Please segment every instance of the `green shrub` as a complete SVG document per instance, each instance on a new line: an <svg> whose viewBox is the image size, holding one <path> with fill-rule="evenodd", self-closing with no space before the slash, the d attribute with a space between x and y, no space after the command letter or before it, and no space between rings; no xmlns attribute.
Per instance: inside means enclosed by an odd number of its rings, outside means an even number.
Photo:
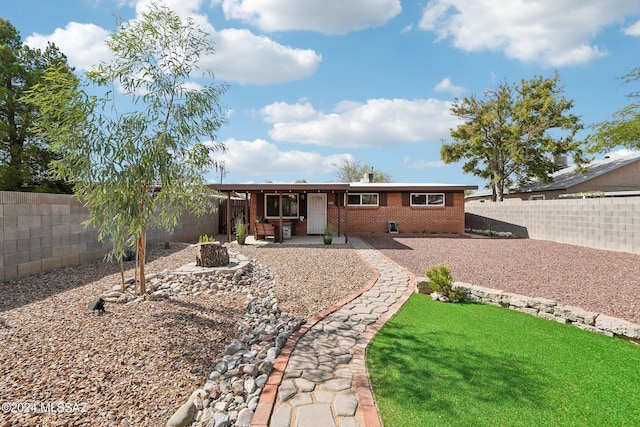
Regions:
<svg viewBox="0 0 640 427"><path fill-rule="evenodd" d="M324 229L324 236L333 236L334 232L334 229L332 225L327 224Z"/></svg>
<svg viewBox="0 0 640 427"><path fill-rule="evenodd" d="M206 243L215 242L216 240L214 236L209 236L205 234L206 235L201 235L199 238L199 243Z"/></svg>
<svg viewBox="0 0 640 427"><path fill-rule="evenodd" d="M242 217L237 217L235 221L235 232L236 236L245 236L246 234L246 227L244 221Z"/></svg>
<svg viewBox="0 0 640 427"><path fill-rule="evenodd" d="M464 298L466 295L464 289L453 288L453 279L450 268L444 264L440 266L434 267L426 272L426 276L429 280L428 284L432 291L446 297L451 301L456 302Z"/></svg>

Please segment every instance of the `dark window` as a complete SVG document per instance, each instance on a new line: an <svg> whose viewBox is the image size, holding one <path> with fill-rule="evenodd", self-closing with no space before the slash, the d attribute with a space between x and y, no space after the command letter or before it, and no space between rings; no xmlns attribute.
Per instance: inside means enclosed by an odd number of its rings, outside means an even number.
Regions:
<svg viewBox="0 0 640 427"><path fill-rule="evenodd" d="M282 213L283 217L292 218L296 218L299 216L298 211L298 194L282 194ZM280 215L279 205L280 195L276 194L266 194L265 197L266 213L266 217L279 217Z"/></svg>
<svg viewBox="0 0 640 427"><path fill-rule="evenodd" d="M411 206L445 206L445 197L444 193L411 193Z"/></svg>
<svg viewBox="0 0 640 427"><path fill-rule="evenodd" d="M378 206L378 193L365 193L361 194L348 194L348 206Z"/></svg>

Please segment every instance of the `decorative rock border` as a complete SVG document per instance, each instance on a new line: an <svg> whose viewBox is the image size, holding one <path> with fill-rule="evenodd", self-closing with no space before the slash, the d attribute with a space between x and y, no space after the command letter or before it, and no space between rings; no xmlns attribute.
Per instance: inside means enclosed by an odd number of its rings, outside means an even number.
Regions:
<svg viewBox="0 0 640 427"><path fill-rule="evenodd" d="M229 260L228 265L217 267L205 267L197 266L195 262L190 263L174 271L167 270L157 273L146 275L147 285L147 293L144 297L135 295L134 278L130 278L125 281L126 289L122 293L121 284L114 285L112 289L106 291L100 296L108 303L124 303L135 304L145 300L154 301L179 296L196 296L203 293L207 294L233 292L248 292L248 288L252 281L244 277L251 264L248 258L234 250L230 244L226 243L222 245L228 250Z"/></svg>
<svg viewBox="0 0 640 427"><path fill-rule="evenodd" d="M203 388L194 391L189 399L173 415L167 423L167 427L202 427L206 426L225 427L250 425L264 387L274 366L277 357L290 335L301 327L302 320L290 318L287 313L279 311L274 296L252 301L246 314L240 322L235 338L225 351L223 358L217 362Z"/></svg>
<svg viewBox="0 0 640 427"><path fill-rule="evenodd" d="M555 300L520 295L500 290L483 287L455 281L454 286L466 290L468 299L523 312L535 316L565 324L570 324L582 329L610 336L616 336L640 343L640 325L607 315L589 311L573 306L558 304Z"/></svg>

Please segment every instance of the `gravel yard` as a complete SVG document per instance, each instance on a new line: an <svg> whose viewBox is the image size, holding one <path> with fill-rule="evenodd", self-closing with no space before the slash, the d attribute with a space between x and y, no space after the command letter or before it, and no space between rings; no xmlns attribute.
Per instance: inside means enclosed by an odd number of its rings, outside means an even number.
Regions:
<svg viewBox="0 0 640 427"><path fill-rule="evenodd" d="M0 403L5 405L0 413L0 426L162 426L170 416L207 377L233 337L246 305L245 295L221 294L182 297L134 305L108 304L104 315L88 312L87 303L120 282L118 265L95 261L31 276L0 285ZM532 296L551 298L562 304L573 305L640 323L639 255L597 250L542 241L518 239L408 238L373 237L364 239L420 278L432 266L446 264L452 268L455 280ZM240 252L269 266L276 275L275 291L281 309L297 317L308 318L366 285L373 273L350 245L298 246L241 246ZM158 247L151 249L146 269L149 273L175 269L195 260L195 247L177 245L168 250ZM128 263L127 278L132 276L132 263Z"/></svg>
<svg viewBox="0 0 640 427"><path fill-rule="evenodd" d="M529 296L543 297L555 300L560 304L577 306L587 310L606 314L640 324L640 255L627 253L600 250L539 240L513 239L401 237L395 238L386 237L366 237L366 242L413 273L419 278L424 277L427 270L434 266L445 264L452 269L454 280Z"/></svg>
<svg viewBox="0 0 640 427"><path fill-rule="evenodd" d="M350 245L310 246L268 245L266 246L243 246L240 251L248 257L257 259L270 266L276 274L275 292L281 309L297 317L308 319L319 312L364 287L374 274Z"/></svg>
<svg viewBox="0 0 640 427"><path fill-rule="evenodd" d="M105 291L121 283L118 265L95 261L31 276L15 281L0 284L0 375L0 426L163 426L170 416L207 377L233 337L246 305L245 295L203 295L129 305L107 303L105 315L88 312L87 305ZM309 317L365 285L373 274L349 246L334 245L329 247L281 247L267 248L243 247L242 252L272 266L277 278L276 292L281 300L281 308L299 317ZM195 248L183 246L170 249L150 248L146 272L150 273L177 268L195 260ZM127 278L132 276L133 263L127 263Z"/></svg>

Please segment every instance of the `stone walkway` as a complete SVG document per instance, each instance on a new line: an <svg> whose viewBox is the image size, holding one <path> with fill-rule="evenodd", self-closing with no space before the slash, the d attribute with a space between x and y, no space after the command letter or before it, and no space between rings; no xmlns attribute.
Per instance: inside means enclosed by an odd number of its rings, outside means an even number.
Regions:
<svg viewBox="0 0 640 427"><path fill-rule="evenodd" d="M381 425L370 386L364 358L367 344L380 327L397 311L413 292L413 276L356 237L349 241L377 272L367 287L319 314L291 337L279 357L264 389L251 426L256 427L377 427Z"/></svg>

